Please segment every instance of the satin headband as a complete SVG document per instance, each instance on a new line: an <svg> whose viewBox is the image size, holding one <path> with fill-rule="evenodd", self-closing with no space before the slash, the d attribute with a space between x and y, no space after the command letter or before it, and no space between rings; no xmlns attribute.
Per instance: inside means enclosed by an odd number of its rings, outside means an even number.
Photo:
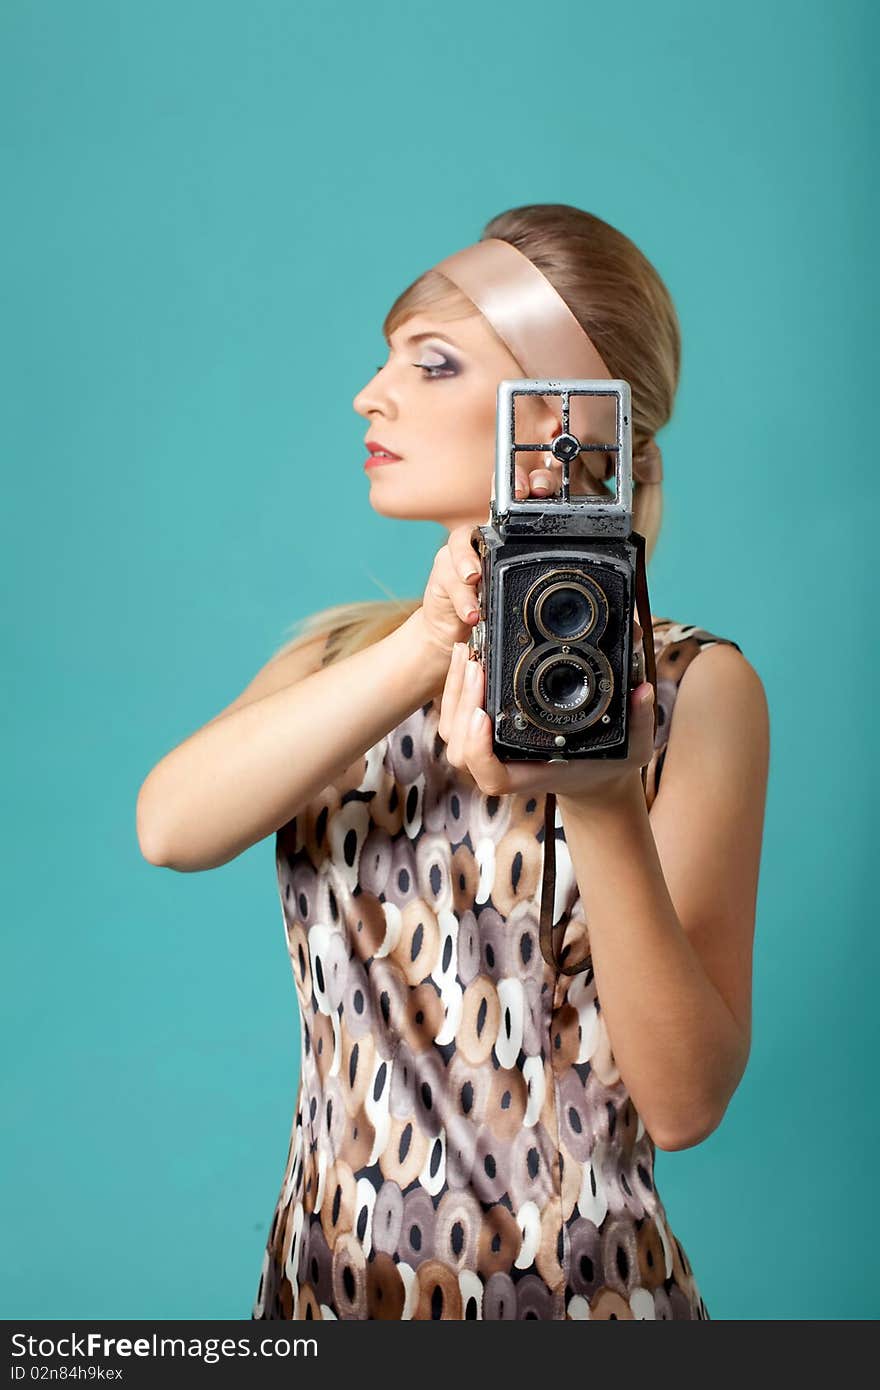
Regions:
<svg viewBox="0 0 880 1390"><path fill-rule="evenodd" d="M524 378L576 378L606 380L614 379L596 347L556 289L532 261L510 243L496 238L485 238L436 263L434 269L442 273L474 303L515 358ZM612 442L616 434L613 416L609 425L607 409L614 408L611 398L581 396L570 399L571 426L581 440ZM662 474L660 449L653 440L632 464L633 477L641 483L661 482ZM590 454L583 455L589 469Z"/></svg>

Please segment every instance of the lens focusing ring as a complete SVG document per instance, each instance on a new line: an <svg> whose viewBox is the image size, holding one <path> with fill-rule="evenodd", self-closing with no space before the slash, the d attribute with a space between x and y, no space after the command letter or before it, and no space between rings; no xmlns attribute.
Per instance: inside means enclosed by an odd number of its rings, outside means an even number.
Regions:
<svg viewBox="0 0 880 1390"><path fill-rule="evenodd" d="M613 673L607 657L600 649L586 645L574 651L560 648L558 642L552 642L523 654L515 669L513 680L515 700L522 715L531 723L547 732L576 734L584 731L605 715L614 691ZM576 678L580 679L580 687L573 683Z"/></svg>

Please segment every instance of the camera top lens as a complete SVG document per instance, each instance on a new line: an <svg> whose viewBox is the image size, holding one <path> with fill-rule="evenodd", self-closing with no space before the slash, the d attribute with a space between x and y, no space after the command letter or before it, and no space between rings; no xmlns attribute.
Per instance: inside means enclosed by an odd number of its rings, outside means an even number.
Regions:
<svg viewBox="0 0 880 1390"><path fill-rule="evenodd" d="M581 586L568 583L561 583L548 588L541 596L537 604L536 618L547 635L558 639L570 640L583 636L591 629L595 621L596 609L592 596Z"/></svg>

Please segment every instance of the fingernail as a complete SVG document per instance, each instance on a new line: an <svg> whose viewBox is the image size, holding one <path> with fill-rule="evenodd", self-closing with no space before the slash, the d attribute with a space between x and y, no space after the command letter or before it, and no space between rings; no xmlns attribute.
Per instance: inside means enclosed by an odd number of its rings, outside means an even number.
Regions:
<svg viewBox="0 0 880 1390"><path fill-rule="evenodd" d="M639 701L640 707L647 707L653 700L653 688L649 685L646 691L641 696Z"/></svg>
<svg viewBox="0 0 880 1390"><path fill-rule="evenodd" d="M477 707L472 713L471 720L470 722L472 731L476 732L480 728L484 718L485 712L481 707Z"/></svg>
<svg viewBox="0 0 880 1390"><path fill-rule="evenodd" d="M469 581L474 578L478 577L480 572L478 568L470 568L462 567L461 576L465 581Z"/></svg>
<svg viewBox="0 0 880 1390"><path fill-rule="evenodd" d="M468 664L467 676L470 681L476 682L479 674L479 668L477 660L470 660Z"/></svg>

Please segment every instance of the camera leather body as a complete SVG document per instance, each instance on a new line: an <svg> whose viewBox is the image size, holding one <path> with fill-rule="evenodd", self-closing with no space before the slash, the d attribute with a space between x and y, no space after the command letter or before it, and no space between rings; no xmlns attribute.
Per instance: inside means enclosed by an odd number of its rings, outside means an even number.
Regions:
<svg viewBox="0 0 880 1390"><path fill-rule="evenodd" d="M628 691L642 681L640 654L633 645L635 578L638 550L633 542L558 538L539 547L529 540L505 539L492 527L480 528L481 586L486 595L483 659L487 676L486 706L493 723L495 755L501 760L597 757L625 758L628 751Z"/></svg>

